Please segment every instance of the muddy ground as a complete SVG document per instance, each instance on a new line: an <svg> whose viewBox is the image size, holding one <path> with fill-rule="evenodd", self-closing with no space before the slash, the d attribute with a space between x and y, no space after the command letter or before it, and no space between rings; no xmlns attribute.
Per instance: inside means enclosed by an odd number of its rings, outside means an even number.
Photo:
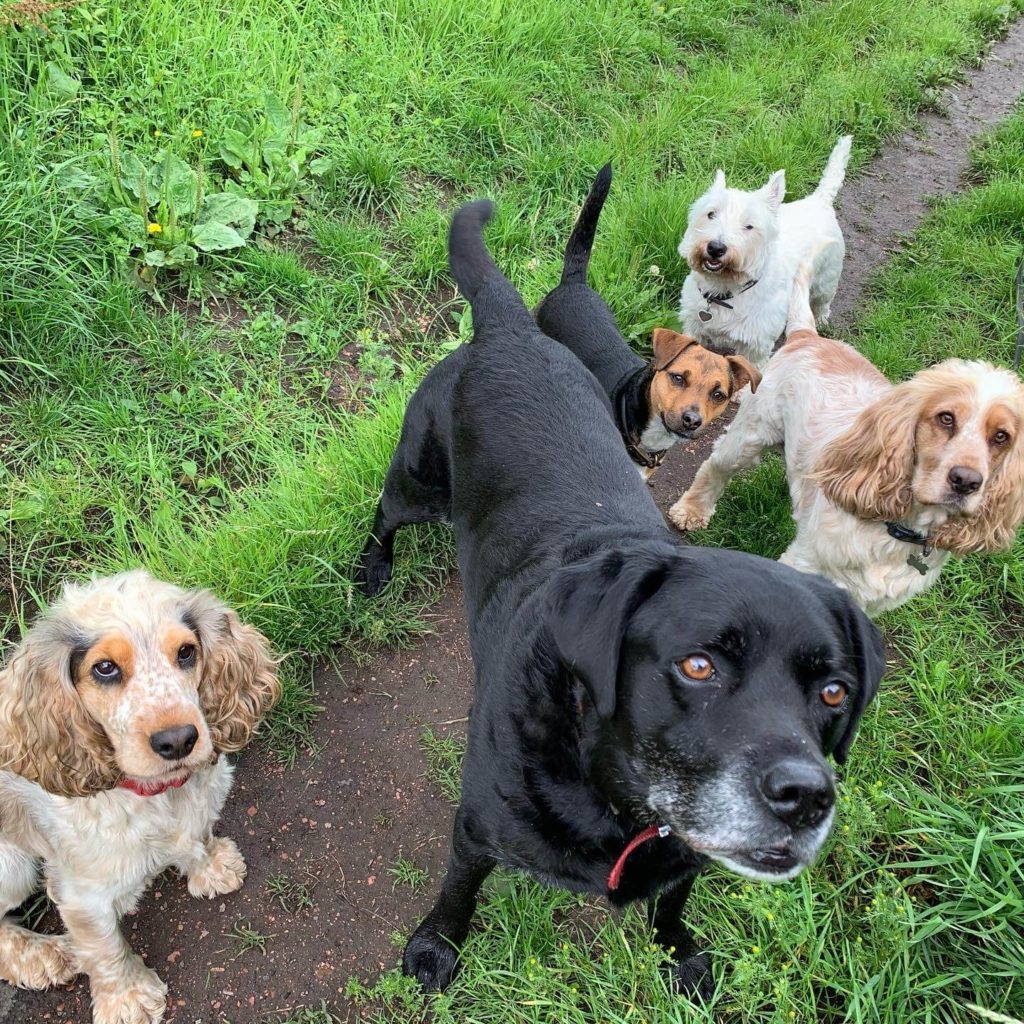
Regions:
<svg viewBox="0 0 1024 1024"><path fill-rule="evenodd" d="M349 660L317 674L317 691L324 709L315 726L317 752L286 771L257 748L244 756L220 832L238 840L249 864L248 880L240 893L205 903L190 898L181 878L165 876L147 894L138 913L123 922L132 945L169 984L171 999L167 1019L172 1024L282 1020L292 1011L325 1002L343 1017L352 1013L342 994L348 976L371 978L398 960L392 934L407 932L426 908L443 868L453 807L425 776L426 763L420 739L426 725L442 736L462 733L471 695L472 672L457 583L452 584L430 618L434 632L411 650L385 653L363 667ZM965 170L971 140L1008 114L1023 85L1024 22L1018 22L963 87L949 91L942 113L928 114L892 144L840 193L839 213L847 243L847 263L833 311L833 325L846 327L870 276L927 212L926 198L955 190ZM15 992L0 984L0 1022L89 1022L87 983L82 977L68 987L40 994ZM713 438L706 438L688 450L678 445L654 479L653 493L663 510L684 490ZM416 892L389 872L400 858L428 872L430 882ZM273 893L284 887L288 910Z"/></svg>

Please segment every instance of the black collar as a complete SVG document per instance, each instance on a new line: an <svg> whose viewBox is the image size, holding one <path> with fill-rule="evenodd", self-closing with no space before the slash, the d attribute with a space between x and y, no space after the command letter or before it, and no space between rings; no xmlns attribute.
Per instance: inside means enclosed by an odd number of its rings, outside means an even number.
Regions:
<svg viewBox="0 0 1024 1024"><path fill-rule="evenodd" d="M731 299L749 290L757 284L760 279L754 279L749 281L737 292L716 293L708 291L702 291L701 294L708 304L715 304L730 310L734 308L727 300Z"/></svg>
<svg viewBox="0 0 1024 1024"><path fill-rule="evenodd" d="M885 524L888 534L895 540L921 546L923 555L928 556L934 548L930 535L924 534L905 526L898 522L886 520Z"/></svg>
<svg viewBox="0 0 1024 1024"><path fill-rule="evenodd" d="M653 367L648 364L626 375L616 388L615 417L627 451L634 462L642 467L653 470L661 465L667 450L652 451L645 448L640 440L650 418L650 382L653 375Z"/></svg>

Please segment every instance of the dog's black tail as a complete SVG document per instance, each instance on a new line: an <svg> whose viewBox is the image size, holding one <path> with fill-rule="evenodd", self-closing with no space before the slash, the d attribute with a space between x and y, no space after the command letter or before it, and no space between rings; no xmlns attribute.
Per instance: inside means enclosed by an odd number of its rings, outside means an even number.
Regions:
<svg viewBox="0 0 1024 1024"><path fill-rule="evenodd" d="M586 285L590 258L598 220L609 192L612 180L612 165L608 162L598 173L585 200L567 244L565 251L561 283L565 285L581 283Z"/></svg>
<svg viewBox="0 0 1024 1024"><path fill-rule="evenodd" d="M535 324L520 295L496 265L484 242L483 229L494 213L494 204L488 200L475 200L460 207L454 215L449 234L449 264L451 272L461 292L472 306L475 327L479 328L491 322L504 322L508 327L517 324L535 330ZM482 335L478 329L474 334L478 340Z"/></svg>

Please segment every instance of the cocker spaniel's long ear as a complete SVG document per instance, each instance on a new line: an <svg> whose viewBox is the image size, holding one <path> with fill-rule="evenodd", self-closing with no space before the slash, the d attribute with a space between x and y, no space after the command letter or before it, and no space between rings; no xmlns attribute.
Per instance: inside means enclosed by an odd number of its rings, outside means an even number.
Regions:
<svg viewBox="0 0 1024 1024"><path fill-rule="evenodd" d="M658 590L665 578L669 565L665 552L642 549L637 551L609 552L559 570L552 582L547 613L547 625L553 637L557 655L565 667L583 684L598 715L603 718L612 717L616 706L618 673L622 644L630 619L637 609Z"/></svg>
<svg viewBox="0 0 1024 1024"><path fill-rule="evenodd" d="M73 662L90 644L71 621L56 612L40 621L28 632L7 667L0 674L0 766L40 785L51 794L68 797L84 797L113 787L120 777L112 746L101 728L88 714L77 693L73 677Z"/></svg>
<svg viewBox="0 0 1024 1024"><path fill-rule="evenodd" d="M831 502L847 512L862 519L887 521L898 520L909 512L912 500L911 486L915 461L915 437L921 404L920 389L911 381L895 387L860 413L852 427L828 445L810 476Z"/></svg>
<svg viewBox="0 0 1024 1024"><path fill-rule="evenodd" d="M200 701L210 731L214 749L219 753L231 753L242 749L251 739L263 717L280 698L281 688L276 669L277 661L272 657L267 640L258 630L242 623L237 614L206 590L188 592L182 610L183 619L198 636L203 662L199 691Z"/></svg>
<svg viewBox="0 0 1024 1024"><path fill-rule="evenodd" d="M969 517L959 517L949 520L934 531L933 540L936 546L961 556L977 552L1006 550L1013 545L1017 529L1024 520L1024 438L1019 436L1014 439L1014 449L1007 454L986 486L982 504L977 513Z"/></svg>

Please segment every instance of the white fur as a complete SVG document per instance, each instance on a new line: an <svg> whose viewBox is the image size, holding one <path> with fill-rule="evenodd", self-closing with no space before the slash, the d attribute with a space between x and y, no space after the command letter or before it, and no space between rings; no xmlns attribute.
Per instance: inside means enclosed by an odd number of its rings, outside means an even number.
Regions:
<svg viewBox="0 0 1024 1024"><path fill-rule="evenodd" d="M44 936L22 929L8 916L0 924L0 965L4 979L13 984L39 988L66 982L78 971L90 975L94 1024L154 1024L163 1017L167 990L163 982L130 948L118 928L118 918L134 909L153 878L172 866L186 876L193 895L211 897L239 889L245 875L245 863L233 842L213 837L212 830L231 787L232 769L222 757L213 765L197 772L181 787L147 798L122 788L79 799L59 797L10 772L0 772L0 914L9 915L34 889L41 870L68 932L63 937Z"/></svg>
<svg viewBox="0 0 1024 1024"><path fill-rule="evenodd" d="M817 322L826 321L841 273L844 254L842 235L832 204L843 181L852 139L846 135L835 146L818 187L811 195L799 201L782 204L785 191L784 171L777 171L762 188L751 193L726 187L724 172L719 171L711 188L693 204L679 252L692 268L681 291L680 314L685 333L695 336L704 346L720 351L735 351L763 369L785 327L793 280L800 263L823 237L838 242L821 250L814 263L810 299ZM734 261L731 273L711 273L702 268L701 252L709 240L725 243ZM701 293L728 294L732 310L708 302ZM699 317L701 310L712 313L708 322ZM746 291L740 291L751 279L758 282Z"/></svg>
<svg viewBox="0 0 1024 1024"><path fill-rule="evenodd" d="M713 514L717 500L733 475L756 464L764 450L783 447L797 536L780 560L802 571L822 574L843 588L872 616L894 608L933 586L950 554L938 549L923 557L922 550L890 536L884 523L856 517L832 504L809 476L831 442L845 433L861 412L893 387L877 373L823 374L813 347L783 347L772 359L756 394L746 399L730 427L717 443L687 492L669 511L670 519L683 530L703 528ZM958 377L970 384L975 396L975 412L960 434L968 442L981 428L977 425L989 403L998 398L1010 400L1019 386L1010 374L984 363L955 361ZM947 520L950 511L940 504L919 504L901 522L924 535ZM912 553L928 566L924 574L907 562ZM943 463L934 477L943 481L949 467Z"/></svg>

